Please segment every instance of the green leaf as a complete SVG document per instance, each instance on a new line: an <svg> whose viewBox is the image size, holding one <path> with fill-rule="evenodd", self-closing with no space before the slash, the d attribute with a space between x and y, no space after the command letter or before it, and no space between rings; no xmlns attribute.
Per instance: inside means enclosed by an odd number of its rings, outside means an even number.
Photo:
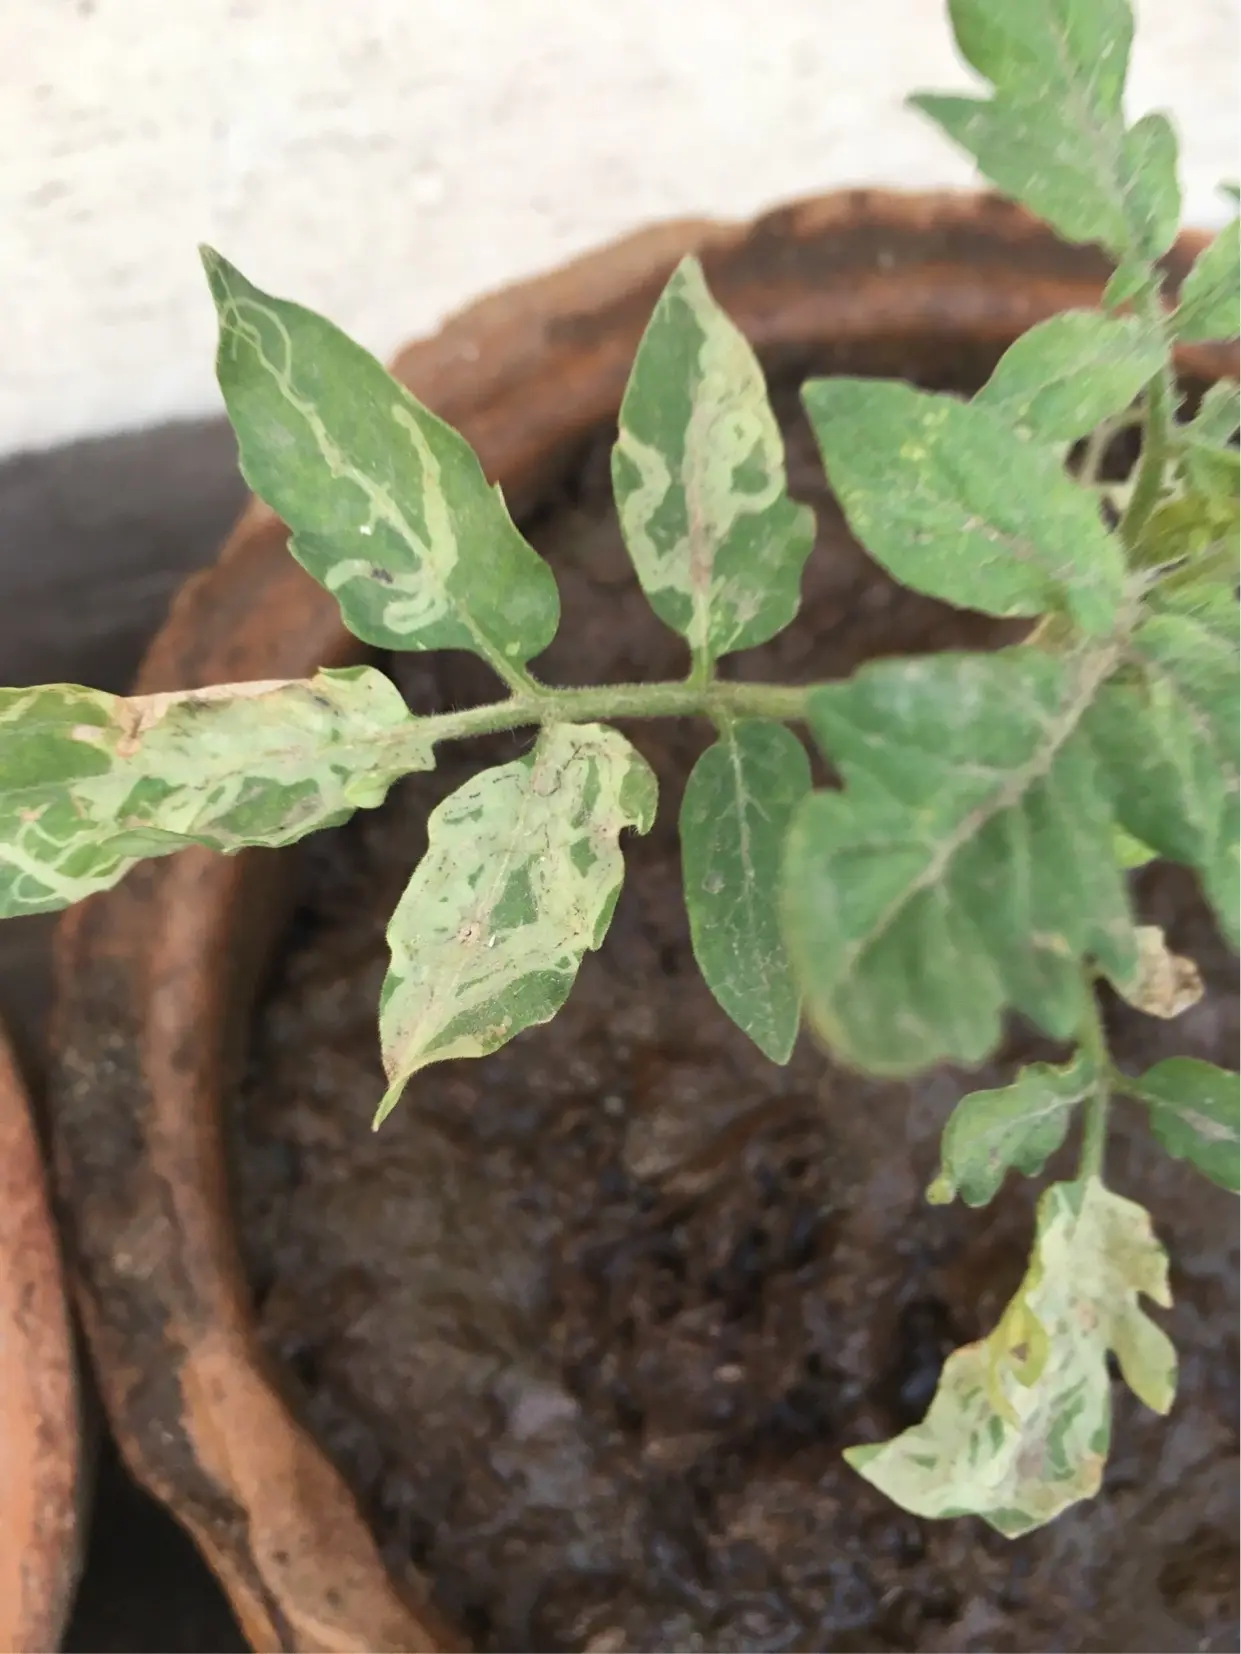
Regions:
<svg viewBox="0 0 1241 1654"><path fill-rule="evenodd" d="M1114 847L1118 865L1127 872L1146 865L1156 858L1155 852L1118 826L1113 833Z"/></svg>
<svg viewBox="0 0 1241 1654"><path fill-rule="evenodd" d="M1235 547L1241 520L1237 499L1222 492L1211 495L1194 486L1189 492L1168 497L1158 506L1145 523L1134 547L1134 561L1137 566L1151 568L1190 561L1195 564L1213 556L1218 548L1229 553L1227 561L1235 571L1236 564Z"/></svg>
<svg viewBox="0 0 1241 1654"><path fill-rule="evenodd" d="M1215 447L1192 439L1181 447L1180 468L1189 489L1211 505L1229 526L1236 520L1241 480L1241 454L1235 446ZM1224 533L1231 533L1230 526Z"/></svg>
<svg viewBox="0 0 1241 1654"><path fill-rule="evenodd" d="M996 6L992 0L949 0L949 13L957 46L966 62L1004 94L1035 99L1053 86L1073 106L1072 117L1082 119L1078 106L1104 117L1120 111L1133 32L1133 19L1129 0L1025 0L1021 6Z"/></svg>
<svg viewBox="0 0 1241 1654"><path fill-rule="evenodd" d="M1193 418L1175 430L1179 469L1190 492L1202 496L1217 511L1225 513L1229 524L1235 523L1241 491L1241 454L1235 440L1241 420L1241 393L1235 380L1222 380L1211 386L1204 395ZM1235 540L1235 532L1229 527L1226 531Z"/></svg>
<svg viewBox="0 0 1241 1654"><path fill-rule="evenodd" d="M203 248L203 260L221 324L217 372L248 484L290 525L294 557L337 598L349 630L370 643L396 650L467 649L485 658L506 681L552 641L560 606L553 575L512 523L498 490L489 486L473 451L461 436L417 402L375 359L324 318L298 305L263 294L213 250Z"/></svg>
<svg viewBox="0 0 1241 1654"><path fill-rule="evenodd" d="M1017 1008L1058 1039L1073 1033L1084 1009L1081 960L1092 956L1123 980L1137 964L1133 928L1113 840L1113 823L1094 756L1079 728L1109 661L1015 649L992 655L951 655L871 663L848 682L811 690L806 711L817 742L844 775L844 792L814 792L797 810L790 830L782 886L783 930L811 1023L842 1059L873 1074L905 1074L947 1059L975 1065L998 1043L1005 1009Z"/></svg>
<svg viewBox="0 0 1241 1654"><path fill-rule="evenodd" d="M958 1194L968 1206L988 1205L1011 1167L1026 1176L1037 1176L1065 1139L1074 1108L1094 1091L1100 1079L1093 1065L1081 1052L1066 1067L1035 1063L1021 1070L1014 1082L1005 1088L968 1094L956 1106L942 1134L940 1173L927 1193L933 1204L947 1204Z"/></svg>
<svg viewBox="0 0 1241 1654"><path fill-rule="evenodd" d="M488 1055L526 1028L551 1020L569 994L585 952L602 944L624 876L619 834L627 826L645 834L655 817L656 780L648 765L622 735L602 725L546 726L531 752L517 761L480 773L437 807L428 820L428 848L401 898L387 931L392 960L381 994L380 1028L385 1068L390 1084L377 1112L376 1125L392 1110L411 1076L435 1061Z"/></svg>
<svg viewBox="0 0 1241 1654"><path fill-rule="evenodd" d="M1126 410L1162 365L1167 351L1159 333L1138 317L1115 318L1088 311L1066 311L1040 323L1021 336L1005 353L992 376L974 400L1042 442L1072 441L1090 433L1102 422Z"/></svg>
<svg viewBox="0 0 1241 1654"><path fill-rule="evenodd" d="M935 1397L923 1422L886 1443L849 1449L844 1456L864 1477L905 1509L932 1519L975 1514L1008 1538L1047 1524L1069 1506L1098 1492L1110 1440L1112 1409L1107 1354L1114 1351L1125 1382L1150 1409L1167 1414L1174 1399L1177 1361L1171 1342L1139 1305L1139 1293L1166 1307L1171 1302L1166 1253L1154 1237L1148 1212L1089 1178L1084 1184L1054 1184L1040 1199L1034 1252L1025 1278L995 1331L986 1340L955 1351L946 1362Z"/></svg>
<svg viewBox="0 0 1241 1654"><path fill-rule="evenodd" d="M688 640L697 660L707 660L769 640L792 620L799 606L801 573L815 537L813 512L787 498L783 443L757 359L743 335L711 298L697 259L686 258L666 286L641 342L621 407L619 436L612 458L613 485L624 537L645 594L661 620Z"/></svg>
<svg viewBox="0 0 1241 1654"><path fill-rule="evenodd" d="M1204 395L1194 416L1181 430L1182 438L1194 444L1223 449L1231 447L1241 422L1241 388L1235 380L1221 380L1210 386Z"/></svg>
<svg viewBox="0 0 1241 1654"><path fill-rule="evenodd" d="M1088 634L1109 632L1124 592L1125 567L1122 547L1102 524L1092 498L1065 474L1055 453L1025 441L986 408L896 383L843 378L808 382L802 392L831 483L853 530L871 554L904 585L960 606L1002 616L1033 616L1052 608L1067 611Z"/></svg>
<svg viewBox="0 0 1241 1654"><path fill-rule="evenodd" d="M1235 338L1241 329L1241 219L1234 218L1199 255L1181 287L1179 304L1172 318L1173 331L1184 342L1202 342Z"/></svg>
<svg viewBox="0 0 1241 1654"><path fill-rule="evenodd" d="M1187 1161L1213 1181L1234 1193L1241 1192L1241 1133L1239 1129L1239 1075L1195 1059L1175 1058L1158 1063L1138 1079L1123 1079L1124 1092L1147 1105L1153 1134L1172 1157Z"/></svg>
<svg viewBox="0 0 1241 1654"><path fill-rule="evenodd" d="M794 808L811 789L810 765L803 746L788 729L772 721L752 720L724 725L715 745L702 754L688 779L680 816L685 895L695 955L706 983L723 1009L774 1062L787 1063L799 1030L800 1002L778 925L778 882L785 837Z"/></svg>
<svg viewBox="0 0 1241 1654"><path fill-rule="evenodd" d="M1151 287L1152 277L1149 265L1141 259L1128 257L1121 260L1109 278L1101 297L1102 307L1106 310L1115 310L1132 301Z"/></svg>
<svg viewBox="0 0 1241 1654"><path fill-rule="evenodd" d="M923 94L909 100L973 157L982 172L1002 193L1018 200L1073 243L1099 243L1117 258L1149 261L1162 255L1174 241L1179 214L1175 136L1161 117L1149 117L1127 134L1119 118L1105 122L1097 147L1078 148L1066 142L1058 107L1052 102L987 101L953 95Z"/></svg>
<svg viewBox="0 0 1241 1654"><path fill-rule="evenodd" d="M1146 606L1149 614L1183 616L1194 625L1204 627L1213 639L1212 649L1222 644L1225 649L1237 647L1238 619L1238 595L1235 579L1221 581L1181 581L1170 576L1147 593Z"/></svg>
<svg viewBox="0 0 1241 1654"><path fill-rule="evenodd" d="M910 100L973 156L982 170L1003 192L1019 200L1073 242L1099 242L1118 256L1149 262L1164 253L1175 238L1180 211L1175 134L1163 115L1147 115L1126 132L1122 103L1133 25L1128 0L1023 0L1020 5L997 5L994 0L952 0L950 10L958 45L966 60L997 87L994 100L923 94Z"/></svg>
<svg viewBox="0 0 1241 1654"><path fill-rule="evenodd" d="M113 885L139 860L197 844L228 852L250 845L284 846L321 827L337 825L358 808L379 805L392 781L408 771L433 767L433 748L392 684L372 668L321 671L310 681L240 683L182 693L123 698L71 684L0 690L0 916L53 911Z"/></svg>
<svg viewBox="0 0 1241 1654"><path fill-rule="evenodd" d="M1173 246L1180 227L1181 199L1178 177L1178 146L1175 132L1168 118L1158 111L1142 116L1126 134L1122 144L1119 173L1123 182L1125 211L1132 253L1154 262Z"/></svg>
<svg viewBox="0 0 1241 1654"><path fill-rule="evenodd" d="M1219 596L1209 604L1190 590L1149 616L1134 633L1125 671L1105 685L1087 714L1086 723L1120 825L1160 855L1196 868L1225 933L1237 944L1241 887L1239 876L1237 802L1240 791L1238 748L1241 737L1235 602ZM1221 629L1231 613L1231 633Z"/></svg>
<svg viewBox="0 0 1241 1654"><path fill-rule="evenodd" d="M1219 193L1236 205L1241 204L1241 185L1233 181L1226 181L1219 186Z"/></svg>

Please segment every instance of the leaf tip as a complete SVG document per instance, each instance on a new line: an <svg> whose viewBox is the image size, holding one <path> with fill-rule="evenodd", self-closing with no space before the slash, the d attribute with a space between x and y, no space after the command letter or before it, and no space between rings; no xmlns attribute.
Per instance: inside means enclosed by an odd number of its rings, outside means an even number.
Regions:
<svg viewBox="0 0 1241 1654"><path fill-rule="evenodd" d="M684 285L705 291L707 286L704 272L700 257L692 252L684 255L677 264L670 279L669 287Z"/></svg>
<svg viewBox="0 0 1241 1654"><path fill-rule="evenodd" d="M842 1450L842 1457L851 1468L868 1479L867 1468L883 1451L887 1443L857 1444Z"/></svg>
<svg viewBox="0 0 1241 1654"><path fill-rule="evenodd" d="M214 289L227 271L231 268L221 254L208 243L204 242L198 244L198 254L209 283Z"/></svg>
<svg viewBox="0 0 1241 1654"><path fill-rule="evenodd" d="M941 1171L939 1175L929 1184L925 1192L925 1198L930 1205L946 1205L951 1204L957 1193L956 1186L946 1172Z"/></svg>
<svg viewBox="0 0 1241 1654"><path fill-rule="evenodd" d="M401 1076L391 1084L378 1105L371 1126L372 1131L377 1131L399 1102L408 1081L408 1076Z"/></svg>

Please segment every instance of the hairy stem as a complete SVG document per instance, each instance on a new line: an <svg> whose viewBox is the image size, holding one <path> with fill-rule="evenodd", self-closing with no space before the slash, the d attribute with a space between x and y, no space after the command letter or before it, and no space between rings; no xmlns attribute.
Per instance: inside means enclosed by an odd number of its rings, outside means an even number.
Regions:
<svg viewBox="0 0 1241 1654"><path fill-rule="evenodd" d="M1169 350L1159 371L1147 386L1145 428L1145 437L1131 494L1120 525L1120 533L1127 547L1133 548L1159 500L1169 459L1177 399L1175 375ZM1140 307L1143 318L1166 333L1164 313L1157 289L1151 289L1145 296Z"/></svg>
<svg viewBox="0 0 1241 1654"><path fill-rule="evenodd" d="M420 746L429 738L437 743L534 725L675 716L700 716L714 720L751 716L786 722L802 719L809 688L712 680L702 685L691 681L651 684L626 684L564 689L540 685L504 701L418 720L416 738Z"/></svg>
<svg viewBox="0 0 1241 1654"><path fill-rule="evenodd" d="M1092 980L1088 975L1085 983L1086 1005L1079 1034L1080 1043L1090 1060L1096 1075L1095 1085L1084 1106L1083 1134L1078 1173L1080 1181L1101 1176L1106 1142L1112 1071L1106 1036Z"/></svg>

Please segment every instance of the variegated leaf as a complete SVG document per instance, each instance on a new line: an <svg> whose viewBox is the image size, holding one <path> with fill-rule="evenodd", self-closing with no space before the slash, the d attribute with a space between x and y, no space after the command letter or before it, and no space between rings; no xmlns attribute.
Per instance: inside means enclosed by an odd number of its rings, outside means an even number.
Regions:
<svg viewBox="0 0 1241 1654"><path fill-rule="evenodd" d="M395 650L464 649L479 654L504 678L547 646L556 630L559 608L554 576L513 525L498 489L489 487L474 451L456 431L428 411L371 356L331 323L311 311L259 291L217 253L205 248L202 255L221 324L217 374L239 445L241 468L251 487L290 525L292 554L337 598L348 628L366 641Z"/></svg>
<svg viewBox="0 0 1241 1654"><path fill-rule="evenodd" d="M746 339L711 297L697 260L687 257L668 282L641 342L620 412L620 430L612 461L614 491L625 541L646 596L661 619L687 639L697 660L704 661L767 641L792 620L800 602L800 577L814 538L813 512L787 497L783 439L768 400L761 368Z"/></svg>
<svg viewBox="0 0 1241 1654"><path fill-rule="evenodd" d="M321 671L312 680L240 683L187 692L124 698L72 685L0 690L0 916L56 910L116 883L136 861L197 844L228 852L250 845L281 846L346 819L355 808L377 806L400 774L434 766L433 749L391 682L369 667Z"/></svg>
<svg viewBox="0 0 1241 1654"><path fill-rule="evenodd" d="M527 1027L550 1020L568 996L584 953L603 941L623 879L623 860L618 840L624 828L646 833L655 817L656 781L649 767L624 736L602 725L555 725L545 728L528 756L479 774L436 808L428 823L428 849L406 888L387 931L392 961L381 996L380 1031L389 1086L375 1119L377 1125L394 1106L411 1075L435 1061L487 1055Z"/></svg>
<svg viewBox="0 0 1241 1654"><path fill-rule="evenodd" d="M1177 1359L1170 1341L1139 1305L1139 1293L1166 1307L1170 1302L1167 1259L1144 1208L1111 1192L1096 1178L1053 1186L1040 1199L1034 1252L1025 1278L993 1334L950 1355L926 1419L889 1442L850 1449L845 1455L856 1470L905 1509L931 1519L976 1514L1009 1538L1039 1527L1099 1489L1110 1440L1111 1402L1107 1352L1115 1352L1123 1378L1143 1402L1158 1413L1167 1413L1175 1395Z"/></svg>

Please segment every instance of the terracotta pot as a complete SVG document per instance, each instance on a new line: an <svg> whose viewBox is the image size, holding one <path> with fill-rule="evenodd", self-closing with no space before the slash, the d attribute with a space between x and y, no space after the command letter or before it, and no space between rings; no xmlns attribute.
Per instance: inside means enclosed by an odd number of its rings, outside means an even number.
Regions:
<svg viewBox="0 0 1241 1654"><path fill-rule="evenodd" d="M256 1337L226 1191L220 1115L262 966L280 930L284 862L266 852L231 860L190 852L136 868L122 886L68 915L60 935L54 1119L59 1183L80 1304L112 1426L134 1474L189 1527L226 1589L256 1649L429 1649L465 1646L432 1618L413 1581L389 1579L352 1498L318 1445L292 1417ZM1094 250L1066 247L1016 209L988 198L851 193L803 203L745 226L685 222L663 226L477 305L398 358L397 375L471 440L519 518L586 436L615 415L636 344L664 278L684 251L700 251L714 292L774 367L825 352L844 370L924 378L966 350L994 357L1020 332L1051 312L1096 303L1109 269ZM361 657L332 600L287 556L281 525L257 503L246 513L215 566L188 583L147 657L138 686L145 692L245 679L296 676ZM1181 364L1201 380L1229 371L1224 352L1197 348ZM1183 273L1202 241L1186 236L1168 262L1174 279Z"/></svg>
<svg viewBox="0 0 1241 1654"><path fill-rule="evenodd" d="M70 1609L81 1562L83 1489L81 1416L74 1345L55 1226L49 1207L42 1155L27 1096L5 1037L0 1029L0 1648L30 1654L58 1647Z"/></svg>

